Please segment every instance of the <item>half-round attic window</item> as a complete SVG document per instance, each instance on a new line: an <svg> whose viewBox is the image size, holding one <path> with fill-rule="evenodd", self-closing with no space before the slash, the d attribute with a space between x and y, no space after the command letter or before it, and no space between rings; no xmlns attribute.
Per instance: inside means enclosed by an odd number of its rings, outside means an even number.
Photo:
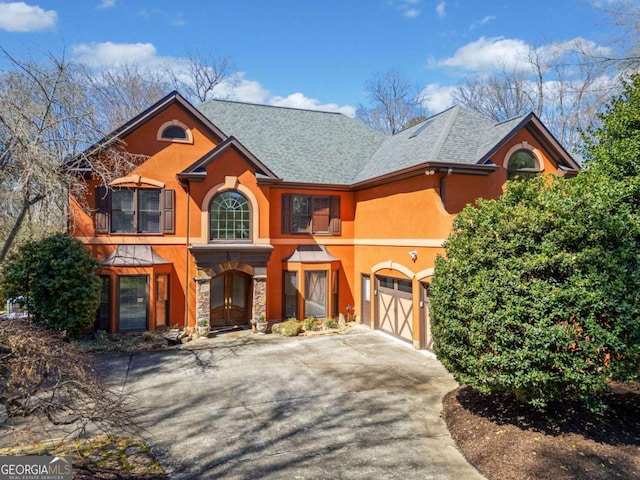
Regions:
<svg viewBox="0 0 640 480"><path fill-rule="evenodd" d="M187 126L176 120L172 120L162 125L158 131L157 138L158 140L183 143L193 143L193 139L190 131Z"/></svg>
<svg viewBox="0 0 640 480"><path fill-rule="evenodd" d="M521 144L516 146L509 151L505 159L505 165L507 172L507 178L510 179L516 176L534 175L542 171L541 163L534 151L529 145L524 142Z"/></svg>

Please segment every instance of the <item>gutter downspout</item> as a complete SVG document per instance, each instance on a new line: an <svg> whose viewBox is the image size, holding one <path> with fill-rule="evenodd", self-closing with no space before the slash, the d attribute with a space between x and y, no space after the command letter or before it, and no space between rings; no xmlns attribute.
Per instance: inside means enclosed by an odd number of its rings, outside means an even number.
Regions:
<svg viewBox="0 0 640 480"><path fill-rule="evenodd" d="M190 260L189 256L190 234L190 205L191 201L190 192L190 183L188 180L186 184L187 194L186 217L187 222L186 229L185 256L185 310L183 326L186 329L188 325L189 311L189 272Z"/></svg>
<svg viewBox="0 0 640 480"><path fill-rule="evenodd" d="M446 180L453 172L453 168L448 168L446 172L442 177L440 180L440 195L441 201L446 211L446 187L445 189Z"/></svg>

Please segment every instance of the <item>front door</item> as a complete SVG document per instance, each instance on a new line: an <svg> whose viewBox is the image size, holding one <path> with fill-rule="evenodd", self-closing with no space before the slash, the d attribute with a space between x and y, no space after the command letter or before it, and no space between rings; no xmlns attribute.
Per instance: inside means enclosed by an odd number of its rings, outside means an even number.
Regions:
<svg viewBox="0 0 640 480"><path fill-rule="evenodd" d="M211 326L227 326L248 324L250 315L249 307L250 282L251 276L242 272L236 271L227 271L211 279L211 303L210 322Z"/></svg>

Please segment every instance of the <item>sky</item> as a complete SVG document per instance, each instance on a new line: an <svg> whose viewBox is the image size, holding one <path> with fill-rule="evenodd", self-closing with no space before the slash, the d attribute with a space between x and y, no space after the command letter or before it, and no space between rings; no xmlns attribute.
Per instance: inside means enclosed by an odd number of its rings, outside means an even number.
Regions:
<svg viewBox="0 0 640 480"><path fill-rule="evenodd" d="M234 100L292 107L336 111L354 117L357 106L367 103L366 82L375 75L393 68L425 90L425 108L435 113L451 106L451 89L467 75L492 72L506 67L520 69L528 48L544 48L580 39L594 49L606 51L614 35L601 10L593 6L626 0L197 0L27 0L19 2L0 0L0 45L16 58L62 54L95 68L112 68L128 61L150 69L181 68L189 51L199 51L231 57L236 85L228 94Z"/></svg>

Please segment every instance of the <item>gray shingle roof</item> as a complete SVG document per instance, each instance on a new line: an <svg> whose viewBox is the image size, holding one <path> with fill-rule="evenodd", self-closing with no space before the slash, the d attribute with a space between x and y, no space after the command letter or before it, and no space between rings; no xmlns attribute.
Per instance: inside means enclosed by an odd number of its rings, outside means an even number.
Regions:
<svg viewBox="0 0 640 480"><path fill-rule="evenodd" d="M341 114L216 100L212 100L200 105L197 109L227 135L233 135L261 161L283 180L295 182L337 184L351 184L359 171L384 141L384 136Z"/></svg>
<svg viewBox="0 0 640 480"><path fill-rule="evenodd" d="M429 162L441 162L457 164L477 164L514 130L525 117L519 117L499 124L474 112L455 106L393 136L384 136L341 114L216 100L199 105L199 110L226 135L233 135L261 161L283 180L295 182L348 185L369 180Z"/></svg>

